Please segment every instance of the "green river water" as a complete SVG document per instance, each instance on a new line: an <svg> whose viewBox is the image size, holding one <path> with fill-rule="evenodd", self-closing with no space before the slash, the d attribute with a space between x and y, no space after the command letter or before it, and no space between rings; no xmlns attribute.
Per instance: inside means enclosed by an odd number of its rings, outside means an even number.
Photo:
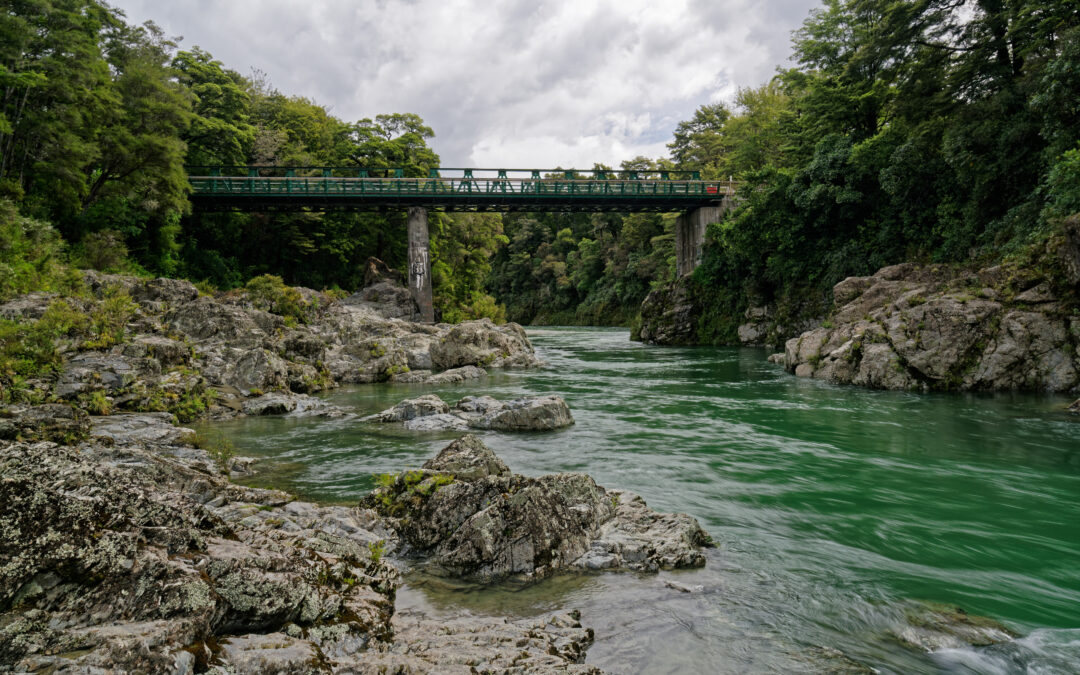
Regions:
<svg viewBox="0 0 1080 675"><path fill-rule="evenodd" d="M657 510L687 512L698 518L717 543L703 569L646 575L616 573L562 576L525 587L476 588L412 575L398 597L398 607L420 608L435 615L527 616L576 607L597 636L586 660L614 673L685 673L810 672L841 667L837 652L889 673L1080 673L1080 421L1063 413L1065 398L1019 395L931 395L872 391L795 378L767 361L762 350L727 348L661 348L632 343L623 329L529 329L529 336L548 368L495 372L485 379L450 386L376 385L337 390L329 399L373 413L408 397L435 392L451 403L465 395L561 394L573 410L576 426L544 434L483 433L481 437L519 474L586 471L602 485L639 492ZM418 466L458 434L413 432L349 420L254 418L216 424L236 443L238 453L266 458L252 483L282 487L317 502L352 502L372 487L371 474ZM1025 636L1010 644L921 654L900 646L889 634L903 628L905 605L912 599L951 604L1001 621Z"/></svg>

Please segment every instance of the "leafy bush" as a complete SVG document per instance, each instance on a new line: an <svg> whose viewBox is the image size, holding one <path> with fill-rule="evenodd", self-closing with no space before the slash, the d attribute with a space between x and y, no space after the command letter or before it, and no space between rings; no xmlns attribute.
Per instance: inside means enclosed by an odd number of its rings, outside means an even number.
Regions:
<svg viewBox="0 0 1080 675"><path fill-rule="evenodd" d="M126 335L126 326L137 310L138 306L126 291L115 287L108 290L105 296L95 309L91 313L91 326L93 337L83 345L88 349L107 349L122 342Z"/></svg>
<svg viewBox="0 0 1080 675"><path fill-rule="evenodd" d="M488 318L499 325L506 322L506 309L504 305L500 304L489 294L476 292L468 304L457 306L449 304L443 304L442 315L442 320L448 323L457 323L469 320ZM437 300L436 304L442 304Z"/></svg>
<svg viewBox="0 0 1080 675"><path fill-rule="evenodd" d="M85 334L90 322L89 317L71 307L65 300L57 299L50 304L39 320L23 322L0 319L0 400L7 402L21 401L38 402L29 399L31 393L26 384L27 379L50 377L61 365L61 354L57 341L65 337L74 337Z"/></svg>
<svg viewBox="0 0 1080 675"><path fill-rule="evenodd" d="M64 251L63 241L53 227L45 222L21 216L10 200L0 199L0 302L16 295L36 290L50 290L55 287L64 270L61 259Z"/></svg>
<svg viewBox="0 0 1080 675"><path fill-rule="evenodd" d="M121 234L115 230L108 229L87 234L82 240L82 257L85 264L93 269L101 271L123 271L128 255L128 249Z"/></svg>
<svg viewBox="0 0 1080 675"><path fill-rule="evenodd" d="M1043 215L1052 218L1062 218L1080 213L1080 146L1064 153L1052 167L1049 173L1045 186L1047 201L1047 205Z"/></svg>

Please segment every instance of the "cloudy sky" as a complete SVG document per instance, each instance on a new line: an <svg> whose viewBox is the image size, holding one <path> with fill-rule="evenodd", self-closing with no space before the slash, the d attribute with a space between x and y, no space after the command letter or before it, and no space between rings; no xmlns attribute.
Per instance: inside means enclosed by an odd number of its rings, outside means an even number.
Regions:
<svg viewBox="0 0 1080 675"><path fill-rule="evenodd" d="M737 87L764 83L790 55L790 34L819 0L169 0L110 0L137 24L151 18L171 36L183 36L182 47L200 46L232 69L248 75L253 67L265 72L280 92L313 98L345 121L391 112L418 112L435 131L434 146L444 165L521 168L590 167L596 162L613 165L635 156L663 157L675 126L703 103L732 99Z"/></svg>

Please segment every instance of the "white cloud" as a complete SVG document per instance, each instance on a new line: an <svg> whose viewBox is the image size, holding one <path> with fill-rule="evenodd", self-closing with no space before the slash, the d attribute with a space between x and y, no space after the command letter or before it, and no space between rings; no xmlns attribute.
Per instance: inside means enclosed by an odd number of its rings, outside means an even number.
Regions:
<svg viewBox="0 0 1080 675"><path fill-rule="evenodd" d="M228 66L245 74L253 67L266 72L275 86L285 93L306 96L330 107L334 114L349 121L388 112L418 112L438 135L433 144L447 166L489 165L527 167L613 165L637 155L661 156L676 124L703 103L731 99L738 87L762 84L789 55L789 32L799 25L816 0L575 0L563 2L467 0L306 0L175 0L166 4L143 0L114 0L133 22L153 19L171 35L184 35L183 47L201 46Z"/></svg>

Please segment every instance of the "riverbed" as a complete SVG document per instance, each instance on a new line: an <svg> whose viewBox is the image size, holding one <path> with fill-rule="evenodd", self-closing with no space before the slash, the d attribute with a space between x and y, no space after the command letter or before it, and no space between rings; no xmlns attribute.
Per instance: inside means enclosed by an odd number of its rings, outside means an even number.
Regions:
<svg viewBox="0 0 1080 675"><path fill-rule="evenodd" d="M435 392L451 403L466 395L513 396L556 392L568 401L577 423L569 429L541 434L482 433L481 438L519 474L586 471L602 485L638 492L658 511L684 511L698 518L716 542L704 569L647 575L624 573L561 576L529 586L475 587L412 575L398 596L398 609L417 608L438 615L472 614L530 616L556 609L577 608L597 636L586 661L612 672L686 673L815 672L853 660L890 673L1080 673L1080 420L1062 412L1068 398L1017 394L925 394L873 391L796 378L766 361L763 350L731 348L660 348L630 342L624 329L543 328L527 331L547 368L493 373L484 379L439 387L388 384L339 389L328 400L374 413L410 396ZM213 425L233 440L239 454L264 458L253 484L284 488L310 500L350 504L372 487L372 474L418 466L459 434L407 432L399 428L332 419L243 418ZM911 600L950 604L1000 621L1026 636L1006 645L918 654L895 640Z"/></svg>

